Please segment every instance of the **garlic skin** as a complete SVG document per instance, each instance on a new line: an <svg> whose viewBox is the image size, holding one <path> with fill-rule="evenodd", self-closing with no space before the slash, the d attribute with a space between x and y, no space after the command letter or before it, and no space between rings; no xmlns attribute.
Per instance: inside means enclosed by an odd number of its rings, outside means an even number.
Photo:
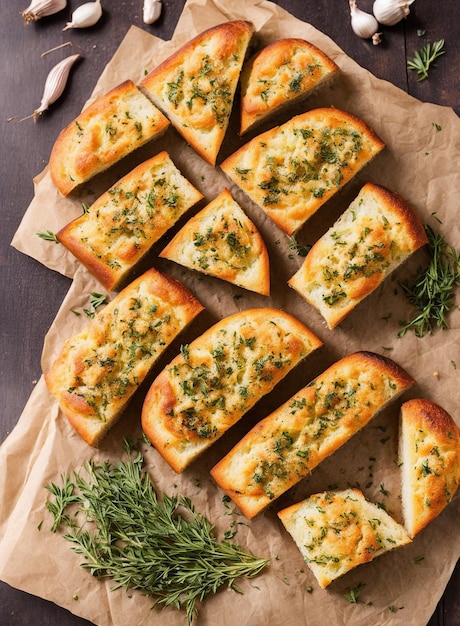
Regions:
<svg viewBox="0 0 460 626"><path fill-rule="evenodd" d="M40 106L34 111L33 116L34 122L36 122L39 116L53 104L62 94L66 85L71 68L74 64L81 56L80 54L74 54L64 59L51 69L46 79L42 98Z"/></svg>
<svg viewBox="0 0 460 626"><path fill-rule="evenodd" d="M373 7L373 13L378 22L386 26L393 26L409 15L410 12L409 7L415 0L375 0Z"/></svg>
<svg viewBox="0 0 460 626"><path fill-rule="evenodd" d="M102 15L102 11L101 0L97 0L94 2L88 2L78 7L72 14L71 22L67 22L66 26L64 27L63 31L74 28L86 28L95 25Z"/></svg>
<svg viewBox="0 0 460 626"><path fill-rule="evenodd" d="M67 0L32 0L29 6L21 14L27 24L32 21L36 21L42 18L56 13L64 9L67 4Z"/></svg>
<svg viewBox="0 0 460 626"><path fill-rule="evenodd" d="M152 24L158 20L161 14L162 7L161 0L144 0L143 11L143 20L145 24Z"/></svg>
<svg viewBox="0 0 460 626"><path fill-rule="evenodd" d="M370 39L378 31L379 25L376 18L374 16L359 9L356 3L356 0L349 0L351 20L351 26L354 33L359 37L365 39Z"/></svg>

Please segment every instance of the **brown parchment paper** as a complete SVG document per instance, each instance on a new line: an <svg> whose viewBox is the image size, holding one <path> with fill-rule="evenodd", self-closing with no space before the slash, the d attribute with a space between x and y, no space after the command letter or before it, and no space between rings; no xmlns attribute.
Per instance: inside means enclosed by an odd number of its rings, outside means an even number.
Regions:
<svg viewBox="0 0 460 626"><path fill-rule="evenodd" d="M90 202L139 162L165 148L185 175L201 190L209 202L227 185L262 233L270 253L272 295L267 299L156 258L167 238L155 247L146 262L180 279L207 308L157 363L151 378L136 395L123 418L97 450L91 449L73 432L40 379L16 427L0 449L0 578L8 584L52 601L101 626L185 624L185 615L172 610L151 610L151 601L135 592L111 591L109 581L97 581L79 566L80 558L58 534L49 533L51 520L43 505L47 496L44 485L59 478L61 472L79 469L89 457L101 461L120 458L122 437L140 435L140 408L148 383L177 353L180 343L188 342L221 317L254 306L275 306L295 314L323 340L325 346L304 361L278 387L182 475L177 476L152 448L143 450L156 490L170 494L182 493L191 497L197 509L213 522L220 537L233 521L240 522L234 541L257 554L271 559L269 567L254 581L241 581L244 596L224 589L201 606L198 624L312 626L325 624L362 626L386 624L426 625L460 555L460 539L458 531L459 497L407 547L396 550L352 571L325 590L321 590L276 516L276 511L321 489L358 485L372 501L384 503L395 518L402 522L397 454L398 415L401 402L412 397L428 397L442 406L460 423L458 409L460 397L460 314L457 308L450 316L450 329L418 340L411 333L398 340L399 321L412 315L398 282L411 277L425 257L420 250L332 332L327 330L320 316L285 284L303 261L289 249L288 240L218 169L209 166L189 148L172 128L165 135L66 199L58 195L46 169L35 181L35 195L13 240L14 247L74 280L44 343L42 362L46 372L67 337L79 331L88 320L69 311L87 308L91 291L101 291L101 285L62 247L36 237L37 231L56 230L81 213L81 202ZM91 100L129 77L136 82L179 46L206 28L233 18L254 21L260 46L286 36L304 38L316 44L336 61L342 71L334 83L314 94L302 109L335 105L364 119L386 143L388 147L341 192L318 211L297 236L301 243L313 243L333 222L368 180L389 187L407 199L425 222L442 232L451 244L460 249L458 210L460 137L460 121L452 110L418 101L360 67L322 33L269 2L261 0L190 0L186 5L172 40L166 43L133 26L101 76ZM370 424L265 512L249 522L234 509L230 516L222 501L222 493L210 479L209 470L247 430L333 362L350 352L363 349L385 354L407 369L417 382L412 389L372 420ZM251 137L238 139L236 115L231 122L218 162ZM358 604L350 604L343 595L360 583L365 583Z"/></svg>

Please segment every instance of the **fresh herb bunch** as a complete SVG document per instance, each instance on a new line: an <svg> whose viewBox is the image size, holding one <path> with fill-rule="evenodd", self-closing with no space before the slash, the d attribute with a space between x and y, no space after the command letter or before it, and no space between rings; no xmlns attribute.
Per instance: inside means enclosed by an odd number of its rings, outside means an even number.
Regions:
<svg viewBox="0 0 460 626"><path fill-rule="evenodd" d="M268 561L245 552L237 545L224 541L219 542L213 535L213 527L207 519L196 512L190 499L181 496L175 497L164 495L160 503L148 475L143 469L144 458L140 452L135 457L115 465L108 462L98 465L89 460L85 465L87 479L76 473L74 484L67 475L62 475L62 488L52 484L45 487L53 494L55 501L45 503L54 518L53 531L62 525L70 530L63 537L73 544L73 550L85 558L82 567L98 578L111 577L115 583L114 588L137 589L146 595L155 597L155 603L185 610L190 625L197 612L197 601L203 601L208 594L216 592L224 584L241 593L234 580L242 576L254 577L267 565ZM77 515L84 515L83 524L65 512L70 505L77 506ZM92 522L93 531L87 529L86 522Z"/></svg>
<svg viewBox="0 0 460 626"><path fill-rule="evenodd" d="M444 38L431 44L429 43L421 49L414 52L414 57L410 60L407 61L407 69L414 70L417 72L419 82L420 81L427 79L429 69L435 60L440 56L445 53L444 46Z"/></svg>
<svg viewBox="0 0 460 626"><path fill-rule="evenodd" d="M398 334L400 338L409 330L413 331L417 337L422 337L427 334L431 334L435 327L443 329L448 329L447 315L454 305L455 295L455 287L460 285L460 253L447 243L441 234L436 234L430 226L424 225L428 240L428 249L431 259L429 265L418 274L413 285L406 283L400 284L409 300L420 313L409 322L405 321L401 322L402 328Z"/></svg>

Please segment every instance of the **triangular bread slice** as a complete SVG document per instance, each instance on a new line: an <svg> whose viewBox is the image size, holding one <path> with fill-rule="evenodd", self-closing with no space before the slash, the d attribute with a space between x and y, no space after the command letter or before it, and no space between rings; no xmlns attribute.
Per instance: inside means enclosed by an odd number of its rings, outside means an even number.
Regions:
<svg viewBox="0 0 460 626"><path fill-rule="evenodd" d="M279 512L278 516L298 547L305 561L317 580L321 588L325 588L333 581L359 565L370 562L375 558L398 547L409 544L411 540L403 526L396 521L378 505L367 500L358 488L351 488L340 491L328 491L316 494Z"/></svg>
<svg viewBox="0 0 460 626"><path fill-rule="evenodd" d="M367 163L384 148L384 144L364 122L351 114L334 108L322 108L312 110L294 117L287 122L255 137L225 160L221 165L222 170L288 235L292 235L331 197L338 191Z"/></svg>
<svg viewBox="0 0 460 626"><path fill-rule="evenodd" d="M254 31L253 23L241 20L236 20L217 25L203 32L188 42L147 75L141 83L157 106L164 112L176 129L185 139L209 164L214 165L226 132L241 71L248 47Z"/></svg>
<svg viewBox="0 0 460 626"><path fill-rule="evenodd" d="M413 384L413 379L395 362L383 356L369 352L355 352L336 362L267 417L253 427L210 472L216 481L247 518L252 518L308 474L327 457L333 453L369 422L375 415Z"/></svg>
<svg viewBox="0 0 460 626"><path fill-rule="evenodd" d="M427 243L427 237L422 223L409 204L397 194L375 184L367 183L345 212L313 246L307 255L301 267L287 283L322 314L330 330L338 325L362 300L376 289L388 275L406 260L416 250Z"/></svg>
<svg viewBox="0 0 460 626"><path fill-rule="evenodd" d="M162 135L170 123L157 107L142 93L132 81L127 80L96 100L82 111L59 135L52 149L49 166L51 178L58 189L65 197L75 188L111 166L147 142Z"/></svg>
<svg viewBox="0 0 460 626"><path fill-rule="evenodd" d="M293 316L280 310L269 308L260 308L241 311L222 319L187 346L182 346L181 352L158 376L148 391L142 410L142 424L145 434L163 457L176 472L181 472L195 459L216 441L281 380L303 359L323 344L312 332Z"/></svg>
<svg viewBox="0 0 460 626"><path fill-rule="evenodd" d="M50 391L57 399L60 409L80 436L89 444L97 447L101 440L120 417L128 402L145 378L159 357L173 340L196 316L203 308L199 301L179 282L151 268L121 291L107 306L100 310L82 331L65 342L59 355L44 378Z"/></svg>
<svg viewBox="0 0 460 626"><path fill-rule="evenodd" d="M402 489L402 500L404 524L410 536L414 536L435 519L453 498L460 483L460 431L453 419L443 408L426 399L417 398L405 402L401 408L401 415L399 445L399 461L401 465Z"/></svg>
<svg viewBox="0 0 460 626"><path fill-rule="evenodd" d="M300 38L288 38L275 41L258 52L244 65L241 77L241 89L240 134L245 133L276 113L283 111L292 104L297 104L319 87L327 83L338 71L338 66L323 52L313 44Z"/></svg>
<svg viewBox="0 0 460 626"><path fill-rule="evenodd" d="M116 183L96 200L82 215L71 222L57 233L57 239L78 258L108 290L116 290L125 283L133 268L150 249L177 220L192 206L204 197L181 173L171 159L167 152L163 151L139 165Z"/></svg>
<svg viewBox="0 0 460 626"><path fill-rule="evenodd" d="M270 295L269 257L265 244L258 230L232 196L228 190L225 190L203 209L189 220L159 255L187 267L218 278L263 295Z"/></svg>

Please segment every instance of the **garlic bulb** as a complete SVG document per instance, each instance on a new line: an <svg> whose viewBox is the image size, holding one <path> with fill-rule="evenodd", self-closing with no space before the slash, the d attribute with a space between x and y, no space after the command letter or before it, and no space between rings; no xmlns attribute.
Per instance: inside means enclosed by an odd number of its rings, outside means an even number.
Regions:
<svg viewBox="0 0 460 626"><path fill-rule="evenodd" d="M371 38L377 31L379 26L376 18L372 15L361 10L357 7L356 0L349 0L351 20L351 26L354 33L358 36L364 39Z"/></svg>
<svg viewBox="0 0 460 626"><path fill-rule="evenodd" d="M67 4L67 0L32 0L30 5L22 12L22 16L27 24L31 21L36 21L41 18L54 14L64 9Z"/></svg>
<svg viewBox="0 0 460 626"><path fill-rule="evenodd" d="M72 21L67 23L63 31L73 28L84 28L92 26L99 20L102 15L102 11L101 0L97 0L94 2L88 2L78 7L72 14Z"/></svg>
<svg viewBox="0 0 460 626"><path fill-rule="evenodd" d="M145 24L152 24L157 21L160 16L162 7L161 0L144 0L143 11L143 20Z"/></svg>
<svg viewBox="0 0 460 626"><path fill-rule="evenodd" d="M34 111L33 116L35 122L42 113L61 96L67 83L70 70L73 65L81 56L80 54L75 54L64 59L52 68L47 77L45 83L44 90L40 106Z"/></svg>
<svg viewBox="0 0 460 626"><path fill-rule="evenodd" d="M375 0L373 7L373 12L376 19L382 24L387 26L391 26L396 24L408 15L410 11L409 7L415 0Z"/></svg>

